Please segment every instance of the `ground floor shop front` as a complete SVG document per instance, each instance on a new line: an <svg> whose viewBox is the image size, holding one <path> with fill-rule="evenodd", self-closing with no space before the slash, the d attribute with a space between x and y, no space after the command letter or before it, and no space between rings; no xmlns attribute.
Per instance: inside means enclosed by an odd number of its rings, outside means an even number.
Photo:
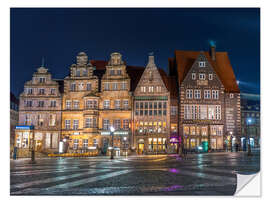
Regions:
<svg viewBox="0 0 270 203"><path fill-rule="evenodd" d="M212 150L220 150L224 148L223 125L200 125L188 124L184 124L183 127L183 134L184 148L190 150L194 150L198 148L199 147L206 146Z"/></svg>

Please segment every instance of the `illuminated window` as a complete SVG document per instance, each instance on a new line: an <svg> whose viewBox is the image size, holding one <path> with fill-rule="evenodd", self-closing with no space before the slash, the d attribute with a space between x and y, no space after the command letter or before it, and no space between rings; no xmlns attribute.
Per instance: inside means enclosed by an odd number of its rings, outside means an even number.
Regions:
<svg viewBox="0 0 270 203"><path fill-rule="evenodd" d="M70 120L65 120L65 129L70 129Z"/></svg>
<svg viewBox="0 0 270 203"><path fill-rule="evenodd" d="M109 127L110 123L108 119L103 119L103 129L105 130L109 130L109 129L110 125Z"/></svg>
<svg viewBox="0 0 270 203"><path fill-rule="evenodd" d="M104 100L103 107L105 109L109 109L110 107L110 100Z"/></svg>
<svg viewBox="0 0 270 203"><path fill-rule="evenodd" d="M74 149L78 149L79 141L78 139L73 139L73 147Z"/></svg>
<svg viewBox="0 0 270 203"><path fill-rule="evenodd" d="M110 88L109 87L109 83L104 83L104 90L109 90Z"/></svg>
<svg viewBox="0 0 270 203"><path fill-rule="evenodd" d="M120 119L117 119L113 121L114 125L113 123L115 130L119 130L121 127L121 123Z"/></svg>
<svg viewBox="0 0 270 203"><path fill-rule="evenodd" d="M129 101L127 100L123 100L123 107L124 109L128 109L129 107Z"/></svg>
<svg viewBox="0 0 270 203"><path fill-rule="evenodd" d="M88 147L88 139L83 139L83 149L87 149Z"/></svg>
<svg viewBox="0 0 270 203"><path fill-rule="evenodd" d="M120 100L116 100L114 101L115 107L115 109L120 109Z"/></svg>
<svg viewBox="0 0 270 203"><path fill-rule="evenodd" d="M49 126L55 126L56 120L56 115L54 114L50 114L49 119Z"/></svg>
<svg viewBox="0 0 270 203"><path fill-rule="evenodd" d="M73 129L76 130L78 129L79 125L79 120L73 120Z"/></svg>
<svg viewBox="0 0 270 203"><path fill-rule="evenodd" d="M74 102L73 100L73 105L74 109L79 109L79 101L75 100Z"/></svg>
<svg viewBox="0 0 270 203"><path fill-rule="evenodd" d="M128 119L124 119L123 122L123 128L124 130L128 130L129 128L129 120Z"/></svg>
<svg viewBox="0 0 270 203"><path fill-rule="evenodd" d="M113 90L118 90L118 84L116 83L111 84L113 85L112 89L113 87Z"/></svg>
<svg viewBox="0 0 270 203"><path fill-rule="evenodd" d="M191 135L195 135L196 134L195 130L195 126L191 126L190 129L190 133Z"/></svg>

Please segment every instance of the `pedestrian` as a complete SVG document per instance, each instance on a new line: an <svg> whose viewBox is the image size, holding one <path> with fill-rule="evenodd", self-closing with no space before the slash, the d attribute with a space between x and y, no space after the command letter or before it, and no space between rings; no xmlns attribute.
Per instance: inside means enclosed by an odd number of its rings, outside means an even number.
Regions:
<svg viewBox="0 0 270 203"><path fill-rule="evenodd" d="M16 160L17 156L17 147L15 145L13 152L13 159Z"/></svg>

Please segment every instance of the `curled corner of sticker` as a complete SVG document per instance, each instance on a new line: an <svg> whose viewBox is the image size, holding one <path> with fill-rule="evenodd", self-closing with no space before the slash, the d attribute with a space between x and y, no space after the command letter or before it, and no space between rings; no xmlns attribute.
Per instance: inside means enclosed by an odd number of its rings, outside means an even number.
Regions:
<svg viewBox="0 0 270 203"><path fill-rule="evenodd" d="M258 172L258 173L246 175L241 174L237 174L237 187L234 196L249 196L258 197L261 195L260 184L260 172Z"/></svg>

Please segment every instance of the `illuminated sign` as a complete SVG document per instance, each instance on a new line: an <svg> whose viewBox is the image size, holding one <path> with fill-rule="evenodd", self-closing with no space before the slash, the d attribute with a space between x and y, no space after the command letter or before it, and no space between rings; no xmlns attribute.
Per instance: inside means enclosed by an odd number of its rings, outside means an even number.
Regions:
<svg viewBox="0 0 270 203"><path fill-rule="evenodd" d="M34 126L16 126L15 130L16 129L21 130L29 130L34 129Z"/></svg>
<svg viewBox="0 0 270 203"><path fill-rule="evenodd" d="M127 135L130 133L127 131L116 131L115 130L114 135ZM102 130L101 135L110 135L110 131L103 131Z"/></svg>

